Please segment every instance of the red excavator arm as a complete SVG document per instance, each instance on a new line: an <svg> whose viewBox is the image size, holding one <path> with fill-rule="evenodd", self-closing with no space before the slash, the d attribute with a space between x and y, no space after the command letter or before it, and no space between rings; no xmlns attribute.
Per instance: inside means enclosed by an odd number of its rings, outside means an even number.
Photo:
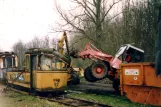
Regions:
<svg viewBox="0 0 161 107"><path fill-rule="evenodd" d="M85 58L96 59L107 61L109 61L114 58L112 57L114 56L106 54L99 50L94 46L90 43L88 43L83 51L82 51L78 53L78 57L85 59Z"/></svg>
<svg viewBox="0 0 161 107"><path fill-rule="evenodd" d="M86 46L85 49L78 53L78 55L77 55L79 58L86 59L86 58L93 59L96 61L101 60L107 63L109 63L110 66L116 69L120 68L119 67L119 63L120 64L123 62L116 57L111 56L113 55L106 54L101 51L98 49L93 45L89 42Z"/></svg>

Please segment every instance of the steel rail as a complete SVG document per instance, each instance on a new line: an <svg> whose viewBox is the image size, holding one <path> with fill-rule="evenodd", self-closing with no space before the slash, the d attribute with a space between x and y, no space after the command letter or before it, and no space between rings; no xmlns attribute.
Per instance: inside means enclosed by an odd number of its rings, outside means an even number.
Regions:
<svg viewBox="0 0 161 107"><path fill-rule="evenodd" d="M45 99L52 102L56 102L60 104L62 104L66 106L75 107L113 107L105 104L103 104L99 103L86 100L75 98L70 97L66 96L60 96L62 97L58 96L60 97L45 98L47 97L40 97L40 99Z"/></svg>

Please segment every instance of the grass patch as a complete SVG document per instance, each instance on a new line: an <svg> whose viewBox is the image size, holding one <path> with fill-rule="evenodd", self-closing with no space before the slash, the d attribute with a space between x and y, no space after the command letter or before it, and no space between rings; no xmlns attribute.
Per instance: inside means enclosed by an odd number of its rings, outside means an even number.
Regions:
<svg viewBox="0 0 161 107"><path fill-rule="evenodd" d="M40 99L36 97L22 94L11 91L7 91L3 96L0 96L0 107L67 107L54 102L50 102L46 100Z"/></svg>
<svg viewBox="0 0 161 107"><path fill-rule="evenodd" d="M145 105L137 103L134 103L129 100L124 96L117 95L112 93L99 93L95 94L92 92L88 92L84 93L80 93L78 94L79 93L75 93L68 95L71 97L77 98L84 99L97 102L100 103L106 104L110 106L118 107L155 107L157 106L147 105L145 106Z"/></svg>

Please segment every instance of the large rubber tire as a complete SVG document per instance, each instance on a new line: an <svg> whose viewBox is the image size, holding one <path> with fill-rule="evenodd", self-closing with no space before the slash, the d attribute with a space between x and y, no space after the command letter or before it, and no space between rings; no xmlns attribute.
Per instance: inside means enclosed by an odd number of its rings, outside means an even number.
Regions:
<svg viewBox="0 0 161 107"><path fill-rule="evenodd" d="M104 62L100 61L96 62L92 62L94 63L91 65L91 70L92 76L99 80L100 80L106 77L108 72L108 70L107 66Z"/></svg>
<svg viewBox="0 0 161 107"><path fill-rule="evenodd" d="M121 90L119 89L120 83L120 79L117 78L113 80L113 87L117 93L118 92Z"/></svg>
<svg viewBox="0 0 161 107"><path fill-rule="evenodd" d="M94 82L98 80L96 78L92 76L91 69L90 67L87 67L84 72L84 78L89 82Z"/></svg>
<svg viewBox="0 0 161 107"><path fill-rule="evenodd" d="M81 84L80 83L80 79L78 74L74 73L71 74L71 80L72 78L71 83L73 85Z"/></svg>

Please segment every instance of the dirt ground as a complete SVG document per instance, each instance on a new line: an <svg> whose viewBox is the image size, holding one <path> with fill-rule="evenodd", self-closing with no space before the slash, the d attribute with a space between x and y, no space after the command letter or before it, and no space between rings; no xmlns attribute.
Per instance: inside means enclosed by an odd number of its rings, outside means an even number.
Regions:
<svg viewBox="0 0 161 107"><path fill-rule="evenodd" d="M46 100L40 99L38 98L40 97L31 96L23 94L18 93L10 90L4 91L2 90L6 87L4 86L6 85L0 84L0 107L66 107L64 106L54 102L50 102Z"/></svg>
<svg viewBox="0 0 161 107"><path fill-rule="evenodd" d="M8 102L4 100L3 99L5 94L4 93L4 89L6 86L4 84L0 83L0 107L6 106L3 104L7 104Z"/></svg>
<svg viewBox="0 0 161 107"><path fill-rule="evenodd" d="M0 83L0 97L3 95L3 91L6 86L4 84Z"/></svg>

